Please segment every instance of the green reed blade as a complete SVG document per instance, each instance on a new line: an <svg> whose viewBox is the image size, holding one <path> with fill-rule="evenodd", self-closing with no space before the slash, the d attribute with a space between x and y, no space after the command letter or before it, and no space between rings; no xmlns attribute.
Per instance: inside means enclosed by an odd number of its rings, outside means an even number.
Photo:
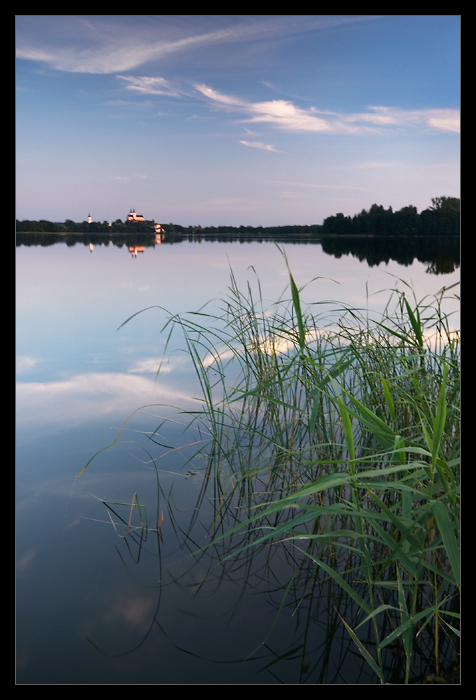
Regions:
<svg viewBox="0 0 476 700"><path fill-rule="evenodd" d="M420 348L423 348L423 337L421 323L418 308L418 306L416 310L417 315L415 316L408 301L404 295L403 299L406 307L407 312L412 328L417 339L418 344Z"/></svg>
<svg viewBox="0 0 476 700"><path fill-rule="evenodd" d="M435 602L459 585L459 413L459 343L450 341L449 324L439 301L436 311L425 301L411 305L403 293L392 289L393 309L389 303L375 321L366 310L332 302L328 316L313 317L312 308L324 309L324 300L305 305L303 289L297 286L284 251L280 250L286 262L291 299L264 306L260 287L257 298L249 283L242 293L232 272L230 294L217 314L201 312L181 317L172 315L164 328L172 325L165 345L167 350L173 327L179 326L185 337L185 350L199 379L198 409L183 412L190 421L187 428L195 427L207 436L195 454L206 459L206 483L214 488L215 507L209 547L223 546L219 565L253 547L273 545L297 550L315 574L320 568L350 601L362 609L374 628L378 659L374 659L355 633L359 626L342 621L364 658L383 683L382 647L399 638L404 644L408 672L414 622L434 625L431 608L425 608L418 619L408 593L420 596L425 587L436 588ZM402 613L392 634L379 644L380 615ZM423 330L437 325L448 333L439 335L436 352ZM249 517L241 521L233 506L238 503ZM142 523L142 510L135 493L131 508L137 506ZM383 590L389 597L383 604L376 594ZM215 358L211 369L203 362L208 355ZM343 572L335 563L345 561Z"/></svg>
<svg viewBox="0 0 476 700"><path fill-rule="evenodd" d="M438 525L446 552L450 561L454 576L455 584L459 589L460 586L460 550L458 542L455 535L455 529L450 520L448 508L439 499L432 503L430 507L434 515Z"/></svg>
<svg viewBox="0 0 476 700"><path fill-rule="evenodd" d="M338 614L340 618L360 652L365 660L369 665L380 680L383 685L384 682L384 674L383 670L377 663L365 647L352 629L340 614L339 612Z"/></svg>
<svg viewBox="0 0 476 700"><path fill-rule="evenodd" d="M350 418L349 413L346 408L340 397L337 397L338 405L344 432L344 436L349 456L349 465L352 471L355 471L354 461L355 463L355 454L354 441L351 421Z"/></svg>
<svg viewBox="0 0 476 700"><path fill-rule="evenodd" d="M433 435L431 450L432 454L432 466L435 467L436 462L444 429L446 418L446 386L448 374L448 367L445 362L443 376L439 393L437 411L434 422Z"/></svg>
<svg viewBox="0 0 476 700"><path fill-rule="evenodd" d="M290 285L291 289L293 303L296 315L298 325L299 335L299 344L302 353L306 348L306 335L303 317L301 307L299 292L293 277L291 273L289 272Z"/></svg>

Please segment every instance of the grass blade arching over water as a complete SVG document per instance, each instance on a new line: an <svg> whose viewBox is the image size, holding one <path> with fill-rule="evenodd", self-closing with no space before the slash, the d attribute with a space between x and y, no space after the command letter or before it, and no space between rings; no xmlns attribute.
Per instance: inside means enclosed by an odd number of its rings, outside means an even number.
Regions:
<svg viewBox="0 0 476 700"><path fill-rule="evenodd" d="M232 275L231 294L220 313L193 318L174 317L172 322L183 330L187 351L200 382L200 409L189 413L190 423L208 437L198 451L205 460L205 476L217 489L217 510L212 527L211 548L230 543L221 560L222 564L257 546L291 546L302 564L307 559L316 572L319 568L364 614L372 629L373 656L359 638L362 619L340 619L381 683L387 682L383 653L389 646L401 644L404 655L403 682L409 682L413 660L425 634L431 641L446 633L456 646L460 578L459 553L459 340L443 311L443 292L411 306L404 293L393 292L396 302L375 320L343 306L316 315L304 302L286 259L289 276L290 299L265 310L260 292L257 304L250 288L242 294ZM246 497L248 517L238 520L229 507L232 499ZM393 633L384 632L386 619L393 625ZM439 642L433 650L437 669Z"/></svg>

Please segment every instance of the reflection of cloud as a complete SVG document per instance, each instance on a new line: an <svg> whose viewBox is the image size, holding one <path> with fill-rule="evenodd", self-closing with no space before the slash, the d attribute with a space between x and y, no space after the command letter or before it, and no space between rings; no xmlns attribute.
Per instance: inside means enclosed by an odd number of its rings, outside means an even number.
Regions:
<svg viewBox="0 0 476 700"><path fill-rule="evenodd" d="M218 360L218 359L222 362L226 362L234 357L234 352L229 349L224 349L212 355L211 353L207 354L202 360L204 368L207 369L215 364Z"/></svg>
<svg viewBox="0 0 476 700"><path fill-rule="evenodd" d="M63 429L66 425L70 427L109 414L118 414L122 417L141 406L148 404L173 404L185 408L189 407L193 401L188 394L172 386L166 386L161 382L156 382L152 379L123 373L91 373L75 376L62 381L40 382L18 382L16 389L17 427L31 429L42 427Z"/></svg>
<svg viewBox="0 0 476 700"><path fill-rule="evenodd" d="M119 592L114 595L109 595L104 599L100 601L100 609L95 610L95 615L84 622L85 631L87 635L93 634L96 629L106 629L111 630L112 626L123 628L124 626L135 631L140 634L146 633L151 623L154 610L154 602L152 598L135 594L127 595L127 593Z"/></svg>
<svg viewBox="0 0 476 700"><path fill-rule="evenodd" d="M153 609L153 602L151 598L132 597L118 593L110 603L108 609L105 610L105 621L109 623L116 621L127 623L128 626L142 629L145 624L149 622L150 615Z"/></svg>
<svg viewBox="0 0 476 700"><path fill-rule="evenodd" d="M273 335L271 334L265 337L261 336L256 342L250 343L247 347L247 351L253 353L261 352L266 355L275 355L285 354L292 350L297 348L297 343L296 339L287 338L279 335ZM203 364L205 368L212 368L217 361L226 362L234 357L234 352L228 348L224 348L217 351L216 355L208 354L203 360ZM325 330L314 328L306 332L305 337L306 343L312 343L312 341L322 337L326 337L331 327L327 326ZM334 331L338 330L335 326Z"/></svg>
<svg viewBox="0 0 476 700"><path fill-rule="evenodd" d="M160 374L168 373L174 370L180 362L176 360L172 362L169 358L161 365L161 361L156 357L150 357L152 358L147 358L137 361L133 367L127 371L131 373L149 373L155 375L160 367Z"/></svg>

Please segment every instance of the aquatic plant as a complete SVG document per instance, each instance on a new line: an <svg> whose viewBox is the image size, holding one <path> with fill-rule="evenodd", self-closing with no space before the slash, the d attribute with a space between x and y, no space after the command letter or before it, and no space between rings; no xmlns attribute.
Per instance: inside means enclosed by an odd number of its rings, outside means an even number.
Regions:
<svg viewBox="0 0 476 700"><path fill-rule="evenodd" d="M227 545L220 553L221 566L249 549L267 545L292 547L298 571L306 570L310 582L324 575L352 601L353 620L337 611L348 634L381 683L388 682L384 654L389 647L403 655L403 682L409 683L415 654L431 648L435 679L441 679L440 640L444 635L457 658L459 631L460 548L460 433L459 410L460 382L459 335L444 307L451 289L441 289L436 295L418 301L407 284L393 290L382 315L340 304L318 302L306 305L288 266L290 298L265 307L258 280L257 299L250 284L242 294L231 272L230 293L219 313L200 312L170 318L165 328L183 331L185 348L194 366L200 389L196 410L182 412L188 417L187 430L198 430L197 450L185 466L204 458L202 498L210 488L216 504L208 548ZM239 517L237 505L245 505L250 517Z"/></svg>

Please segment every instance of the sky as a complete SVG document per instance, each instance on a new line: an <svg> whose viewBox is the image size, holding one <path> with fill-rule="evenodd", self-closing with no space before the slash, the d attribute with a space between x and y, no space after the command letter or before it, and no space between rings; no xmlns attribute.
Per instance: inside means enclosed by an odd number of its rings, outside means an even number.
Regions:
<svg viewBox="0 0 476 700"><path fill-rule="evenodd" d="M149 220L186 226L261 226L321 224L325 218L340 212L350 217L375 203L396 210L411 204L421 211L431 206L434 196L460 197L460 17L456 15L177 15L18 15L16 21L16 219L85 221L90 213L94 221L124 221L131 208Z"/></svg>

